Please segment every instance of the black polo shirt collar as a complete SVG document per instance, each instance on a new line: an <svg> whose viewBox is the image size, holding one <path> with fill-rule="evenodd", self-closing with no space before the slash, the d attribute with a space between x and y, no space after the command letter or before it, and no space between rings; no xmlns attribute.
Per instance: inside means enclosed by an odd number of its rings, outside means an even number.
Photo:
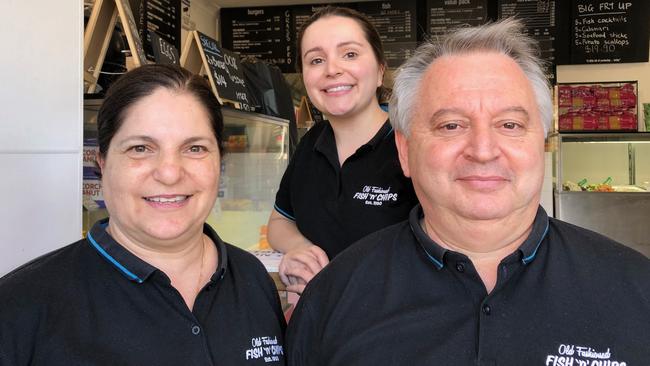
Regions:
<svg viewBox="0 0 650 366"><path fill-rule="evenodd" d="M314 150L322 153L329 158L330 156L336 157L336 161L338 166L338 156L334 134L331 124L327 122L327 124L317 139L314 145ZM357 149L357 153L369 148L374 149L379 145L381 141L390 136L393 131L393 128L388 119L385 122L372 139Z"/></svg>
<svg viewBox="0 0 650 366"><path fill-rule="evenodd" d="M444 257L448 249L444 248L432 240L424 231L420 223L424 215L420 204L417 204L411 211L409 215L409 223L412 231L417 241L422 248L429 259L438 269L444 268ZM544 209L539 205L534 221L531 232L527 238L521 245L517 251L523 264L527 265L535 259L538 250L548 232L549 226L549 219Z"/></svg>
<svg viewBox="0 0 650 366"><path fill-rule="evenodd" d="M372 139L367 143L363 146L368 146L372 148L373 149L377 147L380 143L383 140L389 137L393 132L393 128L389 121L387 120L382 126Z"/></svg>
<svg viewBox="0 0 650 366"><path fill-rule="evenodd" d="M143 283L158 269L133 254L112 238L106 230L110 218L106 218L95 223L87 235L87 240L94 249L117 270L128 279L137 283ZM218 256L218 267L211 280L215 281L223 277L227 268L227 254L225 244L208 224L204 224L203 232L214 242L217 248Z"/></svg>
<svg viewBox="0 0 650 366"><path fill-rule="evenodd" d="M527 238L522 244L519 249L522 263L526 265L530 263L535 259L537 252L548 232L549 228L549 219L544 209L540 206L539 206L533 223L531 232Z"/></svg>

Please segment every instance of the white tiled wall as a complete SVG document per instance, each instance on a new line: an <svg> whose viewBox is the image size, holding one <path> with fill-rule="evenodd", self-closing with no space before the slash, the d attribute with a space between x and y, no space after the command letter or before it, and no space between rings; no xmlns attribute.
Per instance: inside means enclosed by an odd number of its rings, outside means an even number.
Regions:
<svg viewBox="0 0 650 366"><path fill-rule="evenodd" d="M82 100L82 70L83 2L79 0L54 1L10 0L3 1L0 13L0 42L4 51L0 71L0 191L3 197L0 212L0 276L28 260L81 237L81 216Z"/></svg>
<svg viewBox="0 0 650 366"><path fill-rule="evenodd" d="M79 239L81 234L81 205L79 197L81 190L81 180L76 173L79 165L79 155L74 153L22 154L6 154L0 154L0 165L5 173L0 181L0 192L3 192L2 207L0 214L0 275L34 257Z"/></svg>

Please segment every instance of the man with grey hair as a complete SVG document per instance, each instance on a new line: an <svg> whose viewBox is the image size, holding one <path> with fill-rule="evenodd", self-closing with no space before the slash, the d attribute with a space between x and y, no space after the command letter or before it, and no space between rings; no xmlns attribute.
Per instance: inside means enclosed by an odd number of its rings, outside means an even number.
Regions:
<svg viewBox="0 0 650 366"><path fill-rule="evenodd" d="M289 365L306 365L637 365L650 363L650 261L638 253L596 233L548 217L539 204L544 168L544 142L552 117L550 92L536 53L535 43L523 33L522 23L509 19L496 23L455 31L436 43L426 43L399 69L390 106L391 121L397 131L396 140L404 173L411 177L421 205L412 210L409 220L367 236L339 256L309 283L291 320L287 336Z"/></svg>

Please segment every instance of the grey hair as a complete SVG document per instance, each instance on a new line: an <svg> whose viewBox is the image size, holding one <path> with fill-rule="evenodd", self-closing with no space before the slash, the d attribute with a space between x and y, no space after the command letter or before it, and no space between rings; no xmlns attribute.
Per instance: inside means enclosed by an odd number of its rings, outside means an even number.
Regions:
<svg viewBox="0 0 650 366"><path fill-rule="evenodd" d="M550 85L544 73L545 62L538 57L540 53L537 42L530 37L524 34L524 25L519 19L507 18L500 21L475 27L461 28L447 34L438 40L429 40L417 48L413 56L406 61L397 71L394 81L393 91L389 106L390 121L394 129L408 136L415 105L418 101L417 94L420 88L420 81L430 65L440 57L466 54L476 51L494 52L503 54L513 59L522 70L530 82L535 96L546 137L550 129L553 116L553 108Z"/></svg>

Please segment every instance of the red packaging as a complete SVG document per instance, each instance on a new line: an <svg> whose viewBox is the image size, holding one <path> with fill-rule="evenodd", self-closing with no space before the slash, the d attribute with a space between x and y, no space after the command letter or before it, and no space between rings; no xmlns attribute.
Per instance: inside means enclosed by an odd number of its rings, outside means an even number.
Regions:
<svg viewBox="0 0 650 366"><path fill-rule="evenodd" d="M566 115L560 116L559 119L559 130L564 131L568 131L573 130L573 127L572 116L571 116L567 114Z"/></svg>
<svg viewBox="0 0 650 366"><path fill-rule="evenodd" d="M572 102L572 107L575 109L582 109L595 107L597 104L597 100L595 96L593 95L586 95L578 97L573 97Z"/></svg>
<svg viewBox="0 0 650 366"><path fill-rule="evenodd" d="M569 87L559 87L558 92L558 103L560 107L569 107L572 105L572 101L571 88Z"/></svg>
<svg viewBox="0 0 650 366"><path fill-rule="evenodd" d="M571 131L581 131L596 130L598 127L598 119L596 115L592 114L584 114L580 115L571 113L560 117L559 124L560 130Z"/></svg>
<svg viewBox="0 0 650 366"><path fill-rule="evenodd" d="M627 112L622 113L607 115L600 115L598 119L598 130L636 130L637 126L636 119L634 115Z"/></svg>
<svg viewBox="0 0 650 366"><path fill-rule="evenodd" d="M636 116L632 113L628 112L624 112L619 115L620 121L620 128L626 130L637 130L637 121Z"/></svg>

